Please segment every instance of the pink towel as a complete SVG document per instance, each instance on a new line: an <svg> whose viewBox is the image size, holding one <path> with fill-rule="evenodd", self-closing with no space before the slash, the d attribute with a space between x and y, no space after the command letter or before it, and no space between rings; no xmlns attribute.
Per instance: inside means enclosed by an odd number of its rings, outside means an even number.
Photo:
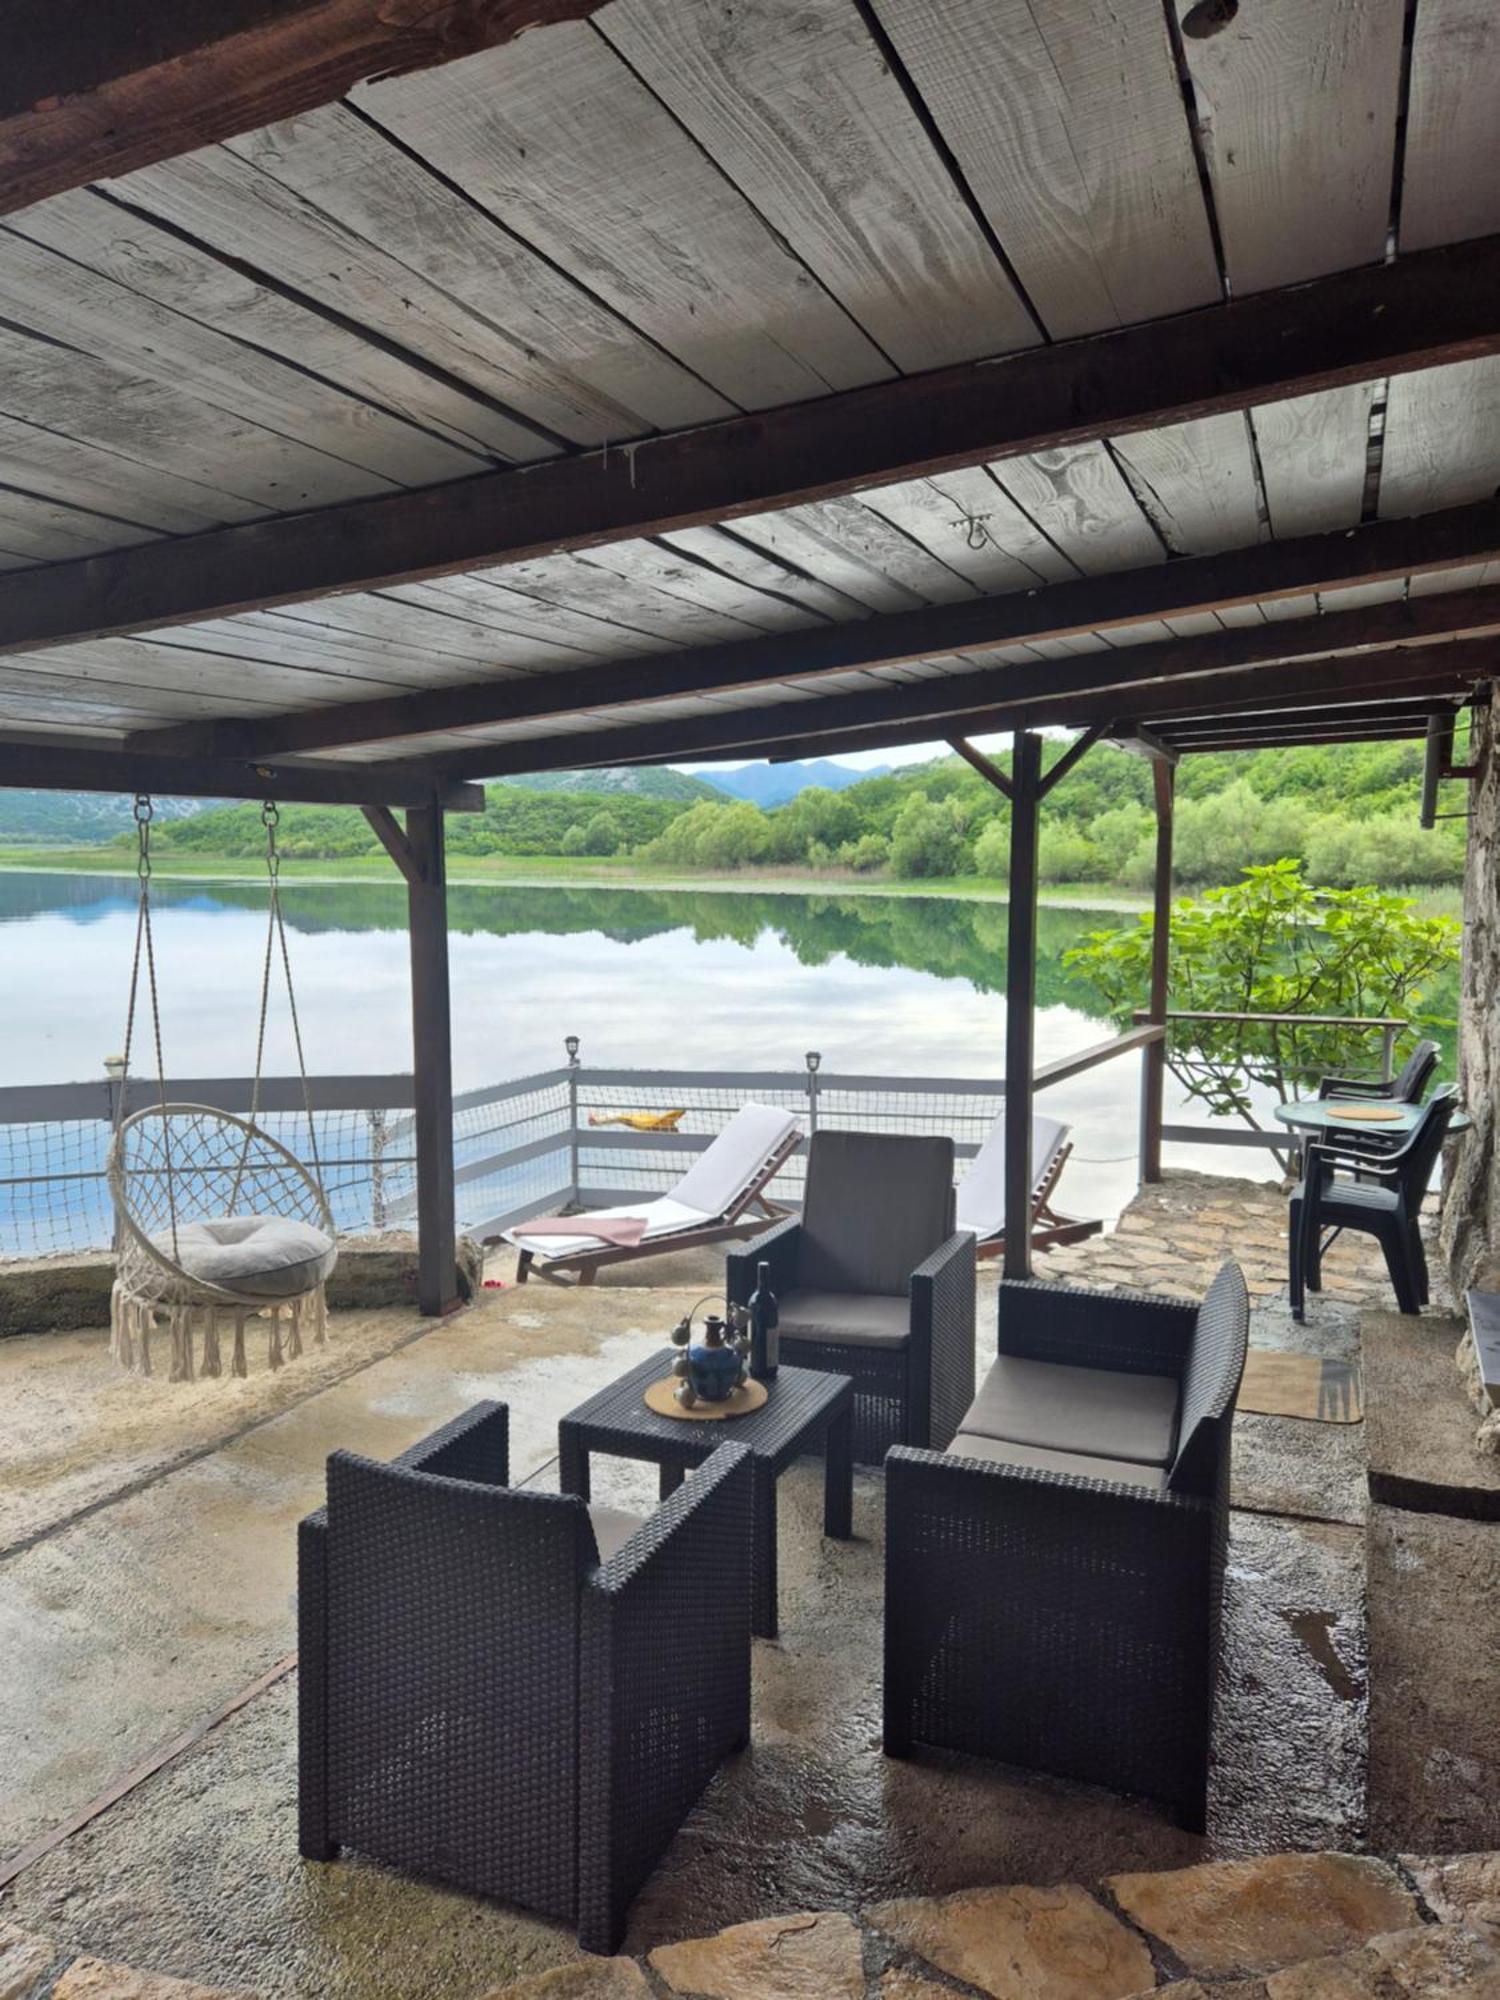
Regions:
<svg viewBox="0 0 1500 2000"><path fill-rule="evenodd" d="M621 1217L607 1218L582 1215L576 1217L552 1217L521 1224L516 1231L517 1236L541 1239L550 1237L567 1238L590 1238L623 1247L636 1247L642 1241L648 1225L645 1217Z"/></svg>

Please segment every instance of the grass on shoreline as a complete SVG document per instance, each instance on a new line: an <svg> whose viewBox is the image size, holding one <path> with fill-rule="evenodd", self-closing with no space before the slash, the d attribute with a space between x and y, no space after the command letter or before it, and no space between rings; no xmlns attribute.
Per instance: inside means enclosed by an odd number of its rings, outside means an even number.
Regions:
<svg viewBox="0 0 1500 2000"><path fill-rule="evenodd" d="M897 880L836 870L823 873L787 868L700 874L650 866L634 858L449 855L449 886L545 887L564 886L691 892L904 897L940 897L1001 902L1007 900L1006 882L973 876ZM0 873L75 873L135 877L134 852L112 846L0 849ZM382 855L336 859L283 858L282 880L309 885L369 881L401 886L391 863ZM200 854L176 855L160 849L153 857L153 876L165 880L259 883L265 873L253 859ZM1041 902L1123 911L1148 909L1148 895L1111 884L1085 882L1043 885ZM1424 915L1460 914L1461 894L1457 887L1388 885L1411 897Z"/></svg>

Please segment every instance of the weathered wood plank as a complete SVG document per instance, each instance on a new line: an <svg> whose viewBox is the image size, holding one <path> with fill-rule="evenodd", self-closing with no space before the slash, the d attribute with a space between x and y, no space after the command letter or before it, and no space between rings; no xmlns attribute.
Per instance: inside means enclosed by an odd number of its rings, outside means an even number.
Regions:
<svg viewBox="0 0 1500 2000"><path fill-rule="evenodd" d="M598 653L515 629L500 629L466 616L458 603L450 599L442 611L432 601L421 606L370 593L291 607L281 612L248 615L322 635L355 635L393 645L404 652L416 652L435 663L445 662L447 671L456 677L464 668L481 667L488 674L500 660L516 668L556 667L564 669L598 657Z"/></svg>
<svg viewBox="0 0 1500 2000"><path fill-rule="evenodd" d="M684 598L662 592L640 576L638 562L650 565L649 550L637 560L638 541L631 541L581 556L565 555L542 557L505 566L487 578L496 586L567 613L593 618L648 643L660 635L677 644L704 644L748 637L751 628L740 618L730 618ZM617 549L625 552L621 558L624 574L592 558L612 554Z"/></svg>
<svg viewBox="0 0 1500 2000"><path fill-rule="evenodd" d="M1500 16L1491 0L1421 0L1415 14L1400 212L1400 245L1405 251L1483 234L1500 227L1500 46Z"/></svg>
<svg viewBox="0 0 1500 2000"><path fill-rule="evenodd" d="M213 535L38 573L13 572L0 583L0 642L14 648L377 587L730 519L754 542L743 518L903 478L934 475L989 459L1088 441L1098 427L1117 441L1160 426L1170 430L1274 399L1500 352L1500 244L1488 239L1169 320L820 399L811 404L642 441L628 451L598 452ZM1232 502L1240 458L1228 465Z"/></svg>
<svg viewBox="0 0 1500 2000"><path fill-rule="evenodd" d="M1222 32L1182 40L1194 87L1231 287L1237 296L1378 260L1383 256L1389 211L1401 68L1404 9L1396 0L1260 0L1242 8ZM1188 14L1193 0L1173 0L1180 19Z"/></svg>
<svg viewBox="0 0 1500 2000"><path fill-rule="evenodd" d="M1046 329L1055 338L1161 316L1211 302L1220 296L1219 275L1175 66L1159 0L882 0L874 8L958 162Z"/></svg>
<svg viewBox="0 0 1500 2000"><path fill-rule="evenodd" d="M658 649L673 650L679 642L669 634L648 635L589 612L572 611L551 600L562 595L559 585L547 581L546 572L526 575L524 589L506 584L511 571L498 570L444 578L429 584L402 585L379 594L390 601L461 616L508 639L513 633L533 640L545 637L591 658L625 657Z"/></svg>
<svg viewBox="0 0 1500 2000"><path fill-rule="evenodd" d="M206 325L134 289L135 270L151 267L152 251L140 252L121 228L121 212L82 192L17 218L27 233L0 232L0 291L8 318L48 338L82 349L117 368L203 400L205 404L298 440L303 446L359 466L394 484L412 486L465 476L493 462L472 447L464 449L314 375L306 356L296 368L262 352L239 334ZM81 208L90 220L107 219L118 278L76 261L77 234L55 210ZM160 248L173 249L172 239L139 223Z"/></svg>
<svg viewBox="0 0 1500 2000"><path fill-rule="evenodd" d="M23 492L0 488L0 545L19 562L34 563L74 559L151 540L155 532L141 526Z"/></svg>
<svg viewBox="0 0 1500 2000"><path fill-rule="evenodd" d="M1244 415L1235 413L1114 440L1114 449L1129 478L1141 506L1172 554L1203 554L1250 545L1268 534L1259 516L1254 464Z"/></svg>
<svg viewBox="0 0 1500 2000"><path fill-rule="evenodd" d="M449 330L463 352L477 351L497 372L491 385L511 406L576 443L597 443L726 416L732 405L640 334L578 283L540 257L506 225L444 184L364 118L332 106L316 115L230 142L230 151L261 170L352 239L378 249L380 266L393 259L422 287L419 301L407 290L385 304L380 323L392 334L416 312ZM381 305L367 282L360 287L360 312Z"/></svg>
<svg viewBox="0 0 1500 2000"><path fill-rule="evenodd" d="M0 411L64 436L107 449L157 471L188 477L210 491L236 496L258 510L288 512L393 492L392 480L305 444L297 436L294 416L283 434L137 371L0 323Z"/></svg>
<svg viewBox="0 0 1500 2000"><path fill-rule="evenodd" d="M664 543L694 556L737 579L776 594L834 621L861 617L866 608L799 568L743 541L731 531L711 526L667 531L661 538Z"/></svg>
<svg viewBox="0 0 1500 2000"><path fill-rule="evenodd" d="M315 370L352 393L490 462L535 454L535 436L482 394L388 342L366 338L358 323L340 317L338 290L322 308L309 293L289 289L256 272L228 235L221 255L164 219L171 197L160 193L161 218L133 205L148 183L135 178L61 197L12 217L8 227L47 243L168 308L304 368ZM221 166L220 180L239 169L232 155L214 153L198 157ZM249 202L252 236L263 227ZM177 185L165 179L150 185L164 191ZM213 203L204 203L204 216L215 214Z"/></svg>
<svg viewBox="0 0 1500 2000"><path fill-rule="evenodd" d="M605 570L647 592L680 600L708 614L720 624L725 638L754 631L797 630L817 621L806 611L758 588L742 582L705 563L653 541L630 541L591 551L578 559L579 569L590 573Z"/></svg>
<svg viewBox="0 0 1500 2000"><path fill-rule="evenodd" d="M989 593L1021 589L1075 574L1074 566L1050 543L1033 522L982 466L868 491L857 496L866 507L890 520L976 587Z"/></svg>
<svg viewBox="0 0 1500 2000"><path fill-rule="evenodd" d="M285 706L300 712L315 708L325 701L370 699L389 691L389 684L365 677L346 677L259 661L249 673L245 661L212 648L160 644L142 637L100 640L62 652L11 657L7 664L39 680L59 676L122 696L137 689L145 696L155 693L201 693L215 702L215 713L232 713L240 709L273 713Z"/></svg>
<svg viewBox="0 0 1500 2000"><path fill-rule="evenodd" d="M1366 470L1371 411L1378 385L1367 383L1265 405L1251 413L1273 534L1282 538L1352 525L1360 519Z"/></svg>
<svg viewBox="0 0 1500 2000"><path fill-rule="evenodd" d="M1379 491L1379 512L1386 518L1415 514L1492 495L1500 483L1500 362L1500 358L1446 367L1392 380L1388 394Z"/></svg>
<svg viewBox="0 0 1500 2000"><path fill-rule="evenodd" d="M217 658L236 665L259 685L262 669L291 669L332 698L339 698L342 683L350 682L373 691L379 687L409 689L452 683L466 671L459 662L365 640L303 622L279 621L279 614L251 614L153 634L136 635L136 642L184 651L201 661ZM506 667L502 654L484 668L486 678L506 678Z"/></svg>
<svg viewBox="0 0 1500 2000"><path fill-rule="evenodd" d="M448 61L542 24L589 14L598 0L441 0L418 9L394 8L384 0L156 0L148 9L120 8L110 0L85 0L50 32L12 36L0 89L0 176L4 207L17 208L51 194L298 113L337 98L362 78Z"/></svg>
<svg viewBox="0 0 1500 2000"><path fill-rule="evenodd" d="M485 441L493 457L528 464L555 454L561 427L546 420L567 415L544 366L527 360L522 343L486 321L380 244L373 244L279 181L270 170L275 133L253 135L255 160L225 146L145 170L114 186L119 194L150 217L170 223L222 257L235 257L319 310L340 314L384 343L394 343L404 361L442 371L443 380L486 400ZM540 400L546 417L529 407Z"/></svg>
<svg viewBox="0 0 1500 2000"><path fill-rule="evenodd" d="M780 681L928 660L949 651L991 651L1022 639L1045 668L1055 657L1107 648L1116 629L1185 610L1218 608L1226 622L1240 599L1254 620L1244 631L1222 631L1161 649L1206 671L1214 667L1474 629L1500 617L1500 597L1488 592L1449 594L1293 625L1265 623L1257 601L1264 593L1298 586L1329 590L1384 575L1402 584L1420 549L1458 562L1479 552L1500 553L1500 507L1491 506L1460 517L1387 524L1154 567L1124 576L1104 576L872 620L580 669L572 674L532 676L500 686L472 685L428 693L415 700L380 700L323 717L297 718L236 734L235 750L266 755L404 735L414 731L537 718L560 730L569 715L602 703L647 705L708 693L727 696Z"/></svg>
<svg viewBox="0 0 1500 2000"><path fill-rule="evenodd" d="M564 270L583 272L593 293L737 405L758 409L880 379L891 371L875 347L782 244L721 172L589 26L580 25L526 38L449 71L390 79L354 94L356 104L453 179Z"/></svg>
<svg viewBox="0 0 1500 2000"><path fill-rule="evenodd" d="M257 520L266 510L249 501L95 444L81 442L35 424L0 415L0 461L6 466L8 481L25 494L135 526L173 535L192 535L207 529ZM121 548L132 538L121 536Z"/></svg>
<svg viewBox="0 0 1500 2000"><path fill-rule="evenodd" d="M1036 327L855 8L845 0L804 0L796 7L744 7L731 0L616 0L594 23L837 300L902 370L922 369L1034 343Z"/></svg>
<svg viewBox="0 0 1500 2000"><path fill-rule="evenodd" d="M1099 574L1166 560L1165 548L1104 443L1095 441L995 462L989 471L1080 573Z"/></svg>
<svg viewBox="0 0 1500 2000"><path fill-rule="evenodd" d="M785 561L802 565L870 611L907 610L924 599L857 550L849 547L845 536L839 533L839 516L822 517L816 503L765 514L748 514L734 519L734 533Z"/></svg>

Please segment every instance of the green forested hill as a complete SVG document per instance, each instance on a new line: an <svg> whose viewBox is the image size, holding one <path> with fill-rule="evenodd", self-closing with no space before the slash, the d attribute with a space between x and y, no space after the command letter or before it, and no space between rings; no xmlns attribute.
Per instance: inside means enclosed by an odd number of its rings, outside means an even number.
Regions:
<svg viewBox="0 0 1500 2000"><path fill-rule="evenodd" d="M961 759L948 757L864 780L838 792L812 787L774 811L725 797L685 774L640 774L680 778L680 793L590 788L581 773L569 785L493 784L483 815L453 815L448 842L453 855L632 857L678 872L778 867L918 879L1005 875L1010 832L1003 802ZM1315 881L1338 885L1443 883L1462 878L1463 828L1457 820L1424 834L1416 824L1422 748L1415 742L1191 757L1179 766L1175 872L1184 885L1230 881L1248 864L1297 855ZM1090 753L1047 800L1042 839L1043 879L1140 887L1151 874L1150 773L1141 761L1105 744ZM281 848L291 858L332 859L378 853L376 839L359 815L350 809L290 807L282 815ZM157 844L163 853L253 858L264 845L257 806L218 808L160 830ZM1463 790L1455 785L1450 809L1462 811ZM1047 746L1049 763L1066 747L1059 739Z"/></svg>

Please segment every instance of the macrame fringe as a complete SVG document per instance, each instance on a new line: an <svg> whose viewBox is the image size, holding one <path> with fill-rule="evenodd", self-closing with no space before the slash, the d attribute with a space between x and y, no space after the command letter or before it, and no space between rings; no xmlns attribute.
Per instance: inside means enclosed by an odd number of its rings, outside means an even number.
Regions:
<svg viewBox="0 0 1500 2000"><path fill-rule="evenodd" d="M151 1340L153 1333L165 1334L169 1345L168 1381L185 1383L198 1377L219 1378L225 1370L220 1335L220 1311L231 1311L233 1327L230 1373L242 1379L248 1378L247 1323L254 1318L266 1321L268 1368L275 1371L304 1354L304 1328L316 1346L326 1345L327 1309L324 1289L257 1310L243 1306L224 1308L204 1300L164 1300L139 1297L117 1279L111 1290L110 1356L120 1367L147 1377L153 1374Z"/></svg>

